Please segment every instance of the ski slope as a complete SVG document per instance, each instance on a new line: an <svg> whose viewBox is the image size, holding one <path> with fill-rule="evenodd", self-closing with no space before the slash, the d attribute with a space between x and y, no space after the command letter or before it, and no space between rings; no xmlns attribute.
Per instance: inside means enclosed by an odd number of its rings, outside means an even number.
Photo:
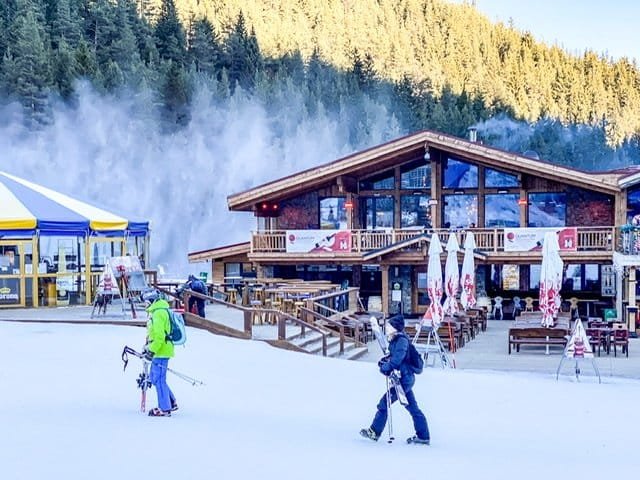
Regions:
<svg viewBox="0 0 640 480"><path fill-rule="evenodd" d="M0 323L0 399L0 469L2 479L195 479L405 479L484 478L501 479L610 478L631 473L637 453L639 381L604 377L602 386L589 376L579 382L567 375L558 382L549 375L457 371L429 368L418 378L415 390L420 405L429 420L432 446L405 445L404 439L413 434L410 417L399 404L393 407L394 444L386 443L387 431L377 443L359 437L358 430L369 425L385 383L374 363L327 359L275 349L261 342L234 340L189 328L186 348L179 347L169 367L206 382L197 388L169 374L168 380L181 408L170 418L151 418L139 412L140 395L135 383L141 364L133 356L125 373L120 357L124 344L140 350L145 330L133 327L82 325ZM157 404L153 388L147 400L148 409Z"/></svg>

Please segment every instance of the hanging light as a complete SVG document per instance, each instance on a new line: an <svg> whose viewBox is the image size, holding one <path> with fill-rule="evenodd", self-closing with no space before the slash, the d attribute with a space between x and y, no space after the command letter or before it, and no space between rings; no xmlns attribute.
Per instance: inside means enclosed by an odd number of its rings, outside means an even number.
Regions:
<svg viewBox="0 0 640 480"><path fill-rule="evenodd" d="M429 147L426 143L424 147L425 151L424 156L424 160L430 160L430 152Z"/></svg>

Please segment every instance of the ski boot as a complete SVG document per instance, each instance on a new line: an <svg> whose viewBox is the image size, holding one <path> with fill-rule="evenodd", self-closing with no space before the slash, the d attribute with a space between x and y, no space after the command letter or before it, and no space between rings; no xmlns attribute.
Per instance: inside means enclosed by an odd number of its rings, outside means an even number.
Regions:
<svg viewBox="0 0 640 480"><path fill-rule="evenodd" d="M417 444L430 445L430 439L421 439L415 435L407 439L407 443L410 444Z"/></svg>
<svg viewBox="0 0 640 480"><path fill-rule="evenodd" d="M155 417L170 417L172 412L168 411L164 411L158 408L153 408L153 409L149 411L148 416Z"/></svg>
<svg viewBox="0 0 640 480"><path fill-rule="evenodd" d="M378 441L379 437L379 436L375 431L370 428L366 428L368 429L361 429L359 433L360 433L360 435L364 437L374 441Z"/></svg>

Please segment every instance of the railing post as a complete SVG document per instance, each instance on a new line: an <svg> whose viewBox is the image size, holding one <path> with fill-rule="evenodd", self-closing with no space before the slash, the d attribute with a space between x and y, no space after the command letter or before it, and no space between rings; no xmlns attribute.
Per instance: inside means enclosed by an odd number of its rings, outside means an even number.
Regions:
<svg viewBox="0 0 640 480"><path fill-rule="evenodd" d="M498 230L496 229L494 229L493 234L493 242L494 252L497 252L498 250Z"/></svg>

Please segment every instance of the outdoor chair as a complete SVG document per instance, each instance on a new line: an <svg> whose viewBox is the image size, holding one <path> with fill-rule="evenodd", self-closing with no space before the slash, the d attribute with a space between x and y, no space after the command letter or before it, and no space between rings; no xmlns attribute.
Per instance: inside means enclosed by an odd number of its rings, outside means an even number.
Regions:
<svg viewBox="0 0 640 480"><path fill-rule="evenodd" d="M531 297L524 297L525 305L524 311L529 312L533 312L534 310L534 299Z"/></svg>
<svg viewBox="0 0 640 480"><path fill-rule="evenodd" d="M624 324L613 324L613 330L611 334L611 338L610 342L613 347L614 351L614 356L617 356L617 347L620 346L621 348L621 352L625 354L628 358L629 342L629 332ZM616 327L619 325L621 327Z"/></svg>
<svg viewBox="0 0 640 480"><path fill-rule="evenodd" d="M523 309L522 305L522 301L519 296L514 296L513 299L513 317L514 319L521 313Z"/></svg>
<svg viewBox="0 0 640 480"><path fill-rule="evenodd" d="M499 319L501 320L504 318L502 306L503 301L503 297L497 296L493 299L494 303L493 312L493 317L494 319L498 319L498 311L500 315Z"/></svg>
<svg viewBox="0 0 640 480"><path fill-rule="evenodd" d="M569 311L571 315L571 318L574 319L578 317L579 316L578 311L578 305L579 299L575 297L570 297L569 300L570 306Z"/></svg>
<svg viewBox="0 0 640 480"><path fill-rule="evenodd" d="M584 331L589 338L589 342L591 346L594 353L596 353L597 348L597 355L600 356L601 352L601 347L606 347L606 340L601 330L594 328L588 328Z"/></svg>

